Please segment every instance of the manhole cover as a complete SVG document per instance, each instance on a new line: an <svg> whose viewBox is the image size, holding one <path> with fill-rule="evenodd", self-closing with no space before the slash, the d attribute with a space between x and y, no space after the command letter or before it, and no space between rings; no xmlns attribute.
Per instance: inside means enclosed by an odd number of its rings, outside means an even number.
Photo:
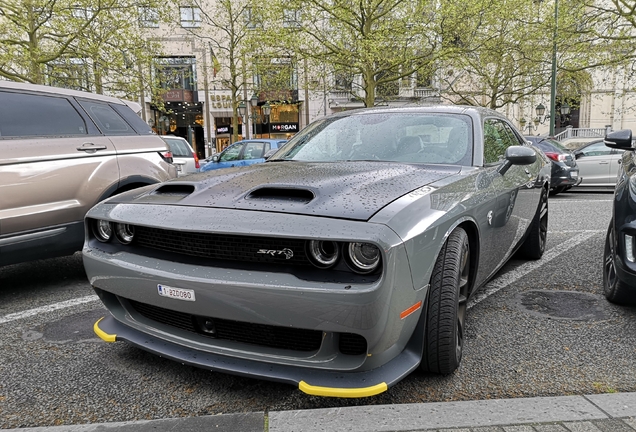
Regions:
<svg viewBox="0 0 636 432"><path fill-rule="evenodd" d="M518 296L520 304L525 310L535 314L546 316L557 319L576 320L602 320L607 318L607 314L605 309L606 305L604 298L593 294L570 291L533 290L521 293Z"/></svg>

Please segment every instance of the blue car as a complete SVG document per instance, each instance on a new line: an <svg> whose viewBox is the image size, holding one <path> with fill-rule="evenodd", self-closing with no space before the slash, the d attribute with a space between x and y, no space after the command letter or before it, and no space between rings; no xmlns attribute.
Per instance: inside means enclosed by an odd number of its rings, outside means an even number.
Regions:
<svg viewBox="0 0 636 432"><path fill-rule="evenodd" d="M200 171L202 172L224 168L243 166L264 162L266 153L271 150L280 148L288 140L272 139L251 139L236 142L225 149L217 155L213 156L212 161L207 163L201 167Z"/></svg>

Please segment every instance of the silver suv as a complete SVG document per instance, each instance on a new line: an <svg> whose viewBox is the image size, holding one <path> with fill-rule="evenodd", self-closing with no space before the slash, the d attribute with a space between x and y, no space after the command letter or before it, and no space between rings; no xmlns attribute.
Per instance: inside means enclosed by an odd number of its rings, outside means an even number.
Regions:
<svg viewBox="0 0 636 432"><path fill-rule="evenodd" d="M140 109L139 104L101 95L51 87L0 81L0 266L22 262L71 254L82 249L84 237L83 219L88 210L99 201L124 191L174 178L177 174L167 146L133 110Z"/></svg>

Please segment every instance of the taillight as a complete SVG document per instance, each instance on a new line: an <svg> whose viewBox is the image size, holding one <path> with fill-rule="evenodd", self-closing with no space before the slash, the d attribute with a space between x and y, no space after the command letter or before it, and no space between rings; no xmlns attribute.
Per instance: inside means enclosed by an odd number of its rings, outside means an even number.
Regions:
<svg viewBox="0 0 636 432"><path fill-rule="evenodd" d="M163 160L169 163L173 163L173 154L169 151L165 151L167 152L163 152L159 153Z"/></svg>
<svg viewBox="0 0 636 432"><path fill-rule="evenodd" d="M563 162L566 160L566 156L567 155L558 153L552 152L545 152L545 155L552 160L559 162Z"/></svg>
<svg viewBox="0 0 636 432"><path fill-rule="evenodd" d="M195 167L196 169L200 169L200 165L199 160L197 154L193 152L193 156L195 160Z"/></svg>

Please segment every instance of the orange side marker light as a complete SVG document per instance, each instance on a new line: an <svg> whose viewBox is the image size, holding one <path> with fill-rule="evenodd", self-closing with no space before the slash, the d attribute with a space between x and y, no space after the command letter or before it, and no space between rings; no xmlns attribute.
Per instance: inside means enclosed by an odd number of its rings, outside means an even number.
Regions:
<svg viewBox="0 0 636 432"><path fill-rule="evenodd" d="M416 311L420 309L422 305L422 301L420 301L415 304L407 309L400 313L400 318L403 319L407 317Z"/></svg>

